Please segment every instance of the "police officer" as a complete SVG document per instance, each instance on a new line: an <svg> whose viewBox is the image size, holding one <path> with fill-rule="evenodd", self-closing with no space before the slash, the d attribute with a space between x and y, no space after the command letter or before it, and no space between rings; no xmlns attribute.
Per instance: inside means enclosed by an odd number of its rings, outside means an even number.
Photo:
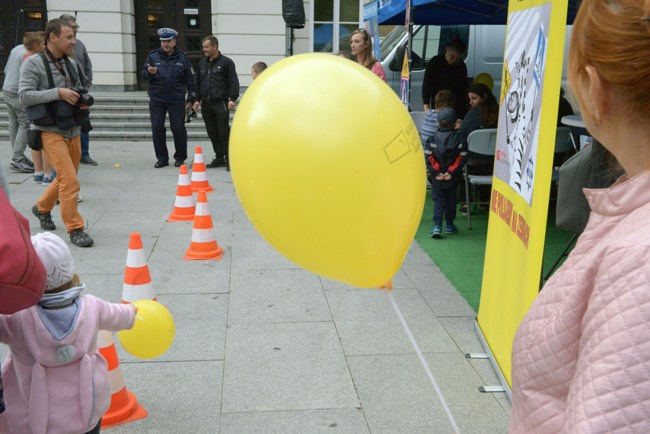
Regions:
<svg viewBox="0 0 650 434"><path fill-rule="evenodd" d="M177 31L170 28L162 28L158 30L161 47L150 52L143 69L143 77L149 81L150 113L154 146L157 161L153 167L158 168L169 166L169 157L166 142L166 130L164 125L166 113L169 113L170 126L173 134L175 150L174 157L176 168L185 163L187 156L187 133L184 123L185 112L195 100L195 79L191 63L186 54L176 48Z"/></svg>

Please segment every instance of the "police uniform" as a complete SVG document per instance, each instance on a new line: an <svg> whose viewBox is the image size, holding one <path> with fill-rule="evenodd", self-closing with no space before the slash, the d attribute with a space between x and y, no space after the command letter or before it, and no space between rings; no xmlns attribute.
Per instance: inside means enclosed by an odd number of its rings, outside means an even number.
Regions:
<svg viewBox="0 0 650 434"><path fill-rule="evenodd" d="M145 62L143 70L143 77L149 81L149 88L148 92L150 99L149 104L154 147L157 160L155 168L167 166L169 162L169 157L166 142L166 130L164 125L166 114L169 113L170 125L173 134L175 147L174 160L177 167L187 159L187 134L184 122L186 103L192 103L195 99L195 79L191 63L186 54L175 47L172 53L167 55L161 47L150 52ZM175 39L178 34L173 28L160 28L158 32L160 41ZM148 70L148 65L157 68L156 74L151 74Z"/></svg>

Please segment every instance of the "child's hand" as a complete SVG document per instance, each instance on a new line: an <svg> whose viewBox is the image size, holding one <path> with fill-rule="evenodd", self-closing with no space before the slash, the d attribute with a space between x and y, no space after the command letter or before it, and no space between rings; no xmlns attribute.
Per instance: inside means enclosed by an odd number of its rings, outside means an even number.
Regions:
<svg viewBox="0 0 650 434"><path fill-rule="evenodd" d="M451 174L447 173L446 172L443 176L443 180L447 181L451 180L452 177Z"/></svg>
<svg viewBox="0 0 650 434"><path fill-rule="evenodd" d="M439 181L442 181L444 179L444 175L441 173L442 174L438 174L435 179Z"/></svg>

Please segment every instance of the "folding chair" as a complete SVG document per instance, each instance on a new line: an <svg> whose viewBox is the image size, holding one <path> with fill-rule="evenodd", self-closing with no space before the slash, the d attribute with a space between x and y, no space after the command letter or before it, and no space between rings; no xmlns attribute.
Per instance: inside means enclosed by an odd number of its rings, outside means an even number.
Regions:
<svg viewBox="0 0 650 434"><path fill-rule="evenodd" d="M419 134L422 126L425 114L425 112L423 111L411 111L410 114Z"/></svg>
<svg viewBox="0 0 650 434"><path fill-rule="evenodd" d="M468 135L468 151L475 154L494 158L496 146L497 132L496 128L477 129ZM469 163L464 166L465 182L466 203L467 211L467 227L471 230L471 207L472 203L470 199L470 184L472 187L474 196L476 199L476 190L479 185L492 185L492 175L478 175L470 174L468 169ZM473 202L476 204L481 204L480 200Z"/></svg>

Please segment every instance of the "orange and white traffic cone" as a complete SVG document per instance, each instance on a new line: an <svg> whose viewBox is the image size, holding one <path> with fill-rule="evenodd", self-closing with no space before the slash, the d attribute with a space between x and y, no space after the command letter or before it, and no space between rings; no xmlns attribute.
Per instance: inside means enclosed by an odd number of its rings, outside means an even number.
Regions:
<svg viewBox="0 0 650 434"><path fill-rule="evenodd" d="M122 303L129 303L137 300L146 299L156 299L152 282L143 248L141 237L139 232L131 232L127 255L122 298Z"/></svg>
<svg viewBox="0 0 650 434"><path fill-rule="evenodd" d="M192 191L187 166L181 164L175 201L173 211L167 219L168 222L183 221L191 220L194 218L195 208L195 202Z"/></svg>
<svg viewBox="0 0 650 434"><path fill-rule="evenodd" d="M102 418L101 427L103 429L117 425L130 422L147 417L148 413L138 402L135 396L126 387L123 374L121 370L118 356L111 332L107 331L100 331L98 335L98 346L101 354L107 362L111 397L111 402L109 408Z"/></svg>
<svg viewBox="0 0 650 434"><path fill-rule="evenodd" d="M214 190L212 186L208 182L206 170L202 152L202 148L200 146L196 146L194 159L192 167L191 182L191 190L194 192L204 191L205 192L210 192Z"/></svg>
<svg viewBox="0 0 650 434"><path fill-rule="evenodd" d="M186 254L183 259L188 260L217 260L222 258L223 254L223 249L217 243L211 215L208 207L207 196L204 191L199 191L194 221L190 247L186 250Z"/></svg>

